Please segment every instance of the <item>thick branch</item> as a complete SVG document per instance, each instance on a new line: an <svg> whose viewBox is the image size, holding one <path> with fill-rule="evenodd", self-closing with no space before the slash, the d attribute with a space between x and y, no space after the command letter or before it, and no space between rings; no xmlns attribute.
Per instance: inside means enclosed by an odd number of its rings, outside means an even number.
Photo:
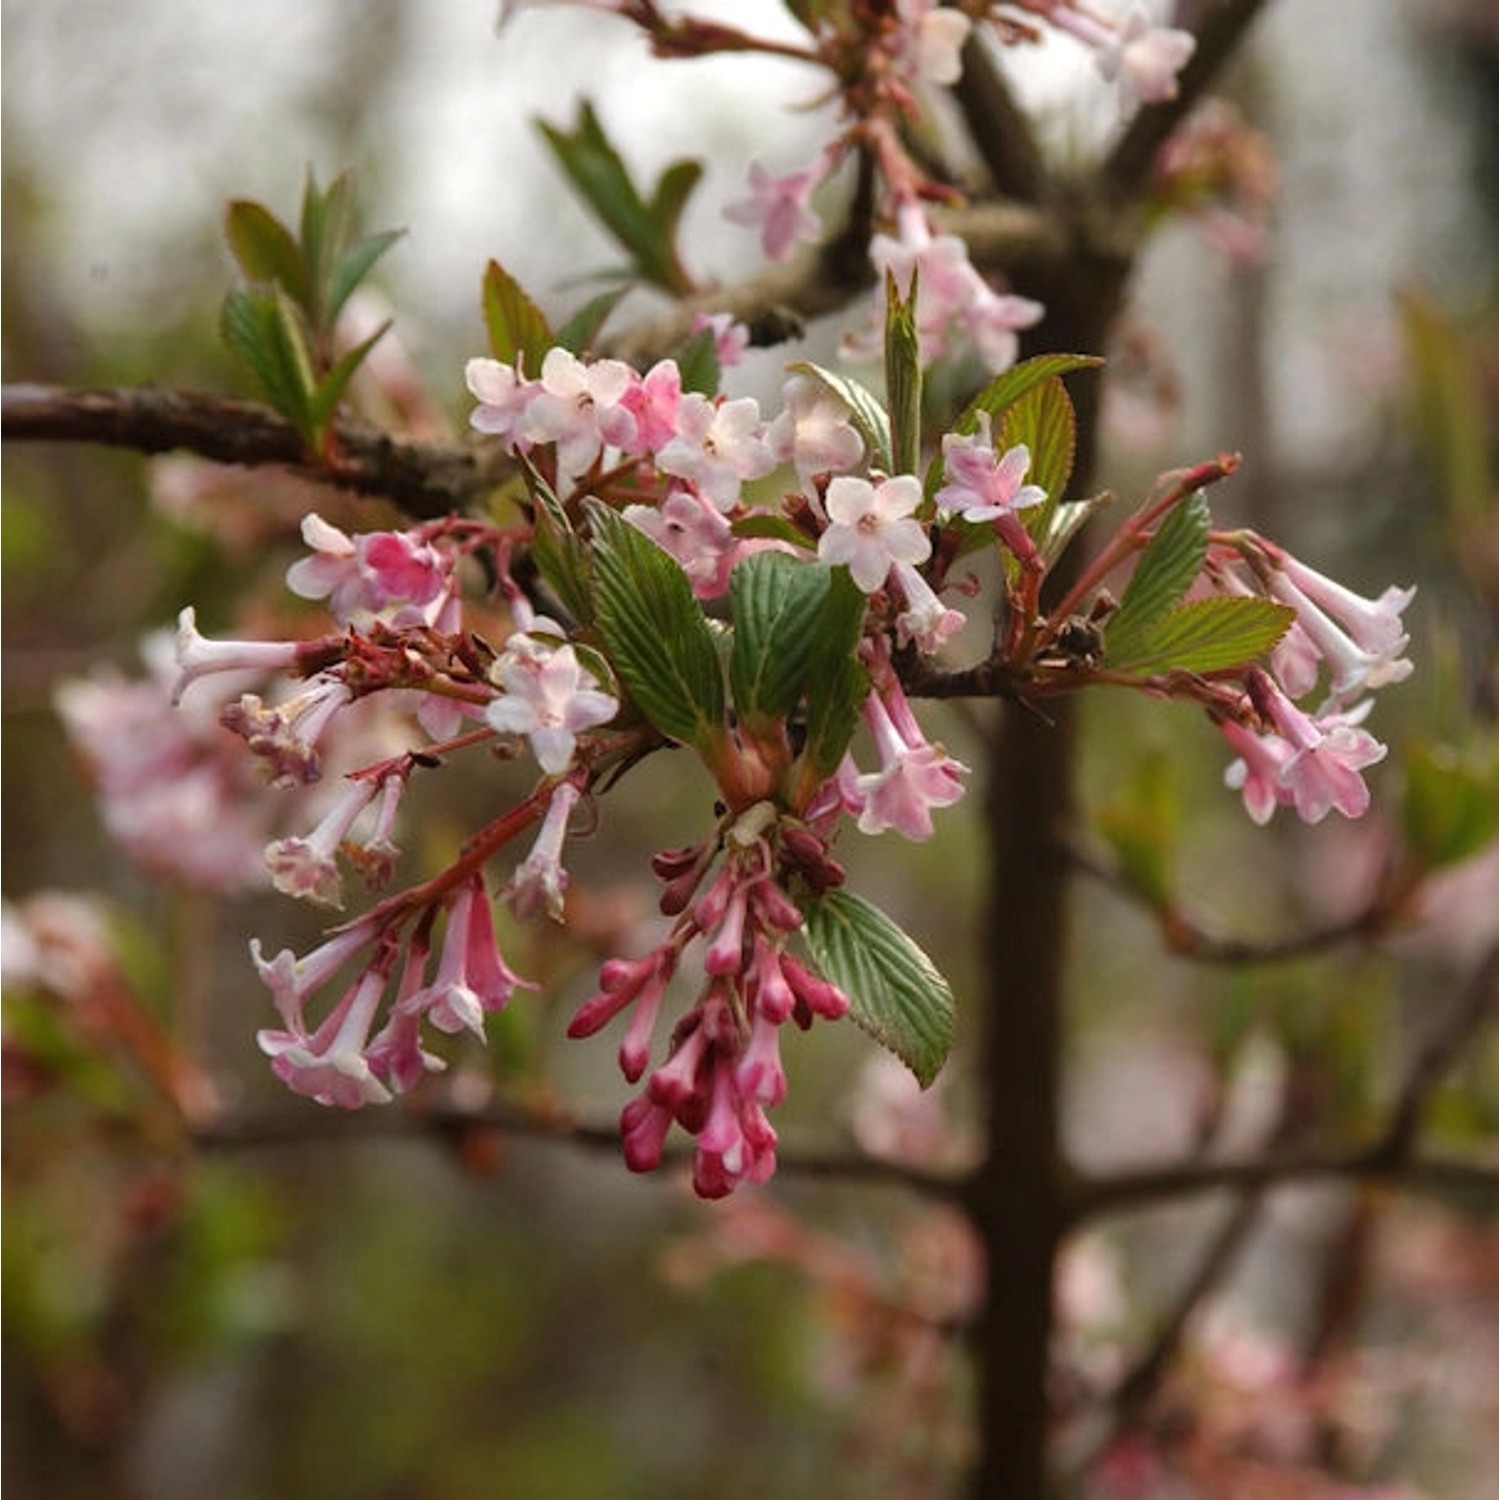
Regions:
<svg viewBox="0 0 1500 1500"><path fill-rule="evenodd" d="M7 440L93 442L151 455L182 449L219 462L246 466L281 465L305 477L362 493L389 498L414 517L427 517L464 509L482 497L504 475L505 455L476 446L402 441L363 423L343 419L334 426L336 453L332 462L320 462L308 454L299 434L290 424L263 405L155 386L85 391L44 385L6 385L0 393L0 432Z"/></svg>
<svg viewBox="0 0 1500 1500"><path fill-rule="evenodd" d="M1046 185L1046 169L1028 118L1016 102L1000 70L994 50L983 38L982 32L974 32L963 48L963 72L953 91L975 147L987 167L998 192L1021 202L1036 203L1044 196Z"/></svg>

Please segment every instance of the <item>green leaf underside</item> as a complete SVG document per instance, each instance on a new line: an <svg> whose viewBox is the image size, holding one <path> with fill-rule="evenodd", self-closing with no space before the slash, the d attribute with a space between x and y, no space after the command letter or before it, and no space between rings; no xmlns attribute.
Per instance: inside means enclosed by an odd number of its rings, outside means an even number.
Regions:
<svg viewBox="0 0 1500 1500"><path fill-rule="evenodd" d="M843 887L803 901L804 937L817 968L849 997L851 1020L908 1066L924 1088L931 1084L945 1061L953 1041L955 1004L949 984L921 948L879 908Z"/></svg>
<svg viewBox="0 0 1500 1500"><path fill-rule="evenodd" d="M1202 674L1235 669L1257 659L1277 644L1295 617L1295 610L1268 600L1244 597L1217 597L1193 601L1170 610L1147 627L1130 634L1124 647L1112 647L1107 636L1104 665L1112 670L1153 675L1173 670Z"/></svg>
<svg viewBox="0 0 1500 1500"><path fill-rule="evenodd" d="M1105 627L1105 661L1109 665L1138 654L1138 638L1179 602L1197 576L1207 555L1210 524L1208 505L1201 494L1193 494L1169 513L1143 550L1117 607Z"/></svg>
<svg viewBox="0 0 1500 1500"><path fill-rule="evenodd" d="M326 316L330 323L335 319L353 292L377 262L406 232L401 229L376 232L360 241L340 259L332 274L329 285Z"/></svg>
<svg viewBox="0 0 1500 1500"><path fill-rule="evenodd" d="M895 472L890 419L876 397L861 384L810 362L798 361L787 366L789 371L806 375L844 403L850 409L850 420L866 444L871 464L889 473Z"/></svg>
<svg viewBox="0 0 1500 1500"><path fill-rule="evenodd" d="M500 362L510 366L520 357L524 374L533 379L539 375L543 359L554 341L546 318L513 276L493 258L487 265L482 284L482 310L492 356Z"/></svg>
<svg viewBox="0 0 1500 1500"><path fill-rule="evenodd" d="M730 579L733 638L729 666L730 694L738 715L749 723L779 719L795 708L808 688L818 640L817 626L833 580L833 570L825 565L797 560L782 553L764 552L750 556L736 566Z"/></svg>
<svg viewBox="0 0 1500 1500"><path fill-rule="evenodd" d="M595 617L617 673L651 723L667 738L707 751L724 733L724 691L717 649L711 631L680 565L642 532L607 507L591 499L583 502L593 530L593 598Z"/></svg>

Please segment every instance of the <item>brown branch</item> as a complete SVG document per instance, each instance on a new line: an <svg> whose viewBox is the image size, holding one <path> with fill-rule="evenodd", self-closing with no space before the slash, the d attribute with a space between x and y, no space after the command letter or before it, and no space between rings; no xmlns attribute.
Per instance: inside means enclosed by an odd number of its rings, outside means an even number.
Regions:
<svg viewBox="0 0 1500 1500"><path fill-rule="evenodd" d="M1413 1186L1496 1191L1496 1165L1493 1149L1483 1154L1417 1152L1415 1146L1431 1099L1465 1044L1493 1013L1497 959L1493 947L1415 1056L1400 1087L1384 1130L1373 1142L1363 1146L1288 1148L1243 1161L1195 1161L1100 1177L1076 1177L1064 1197L1065 1215L1070 1226L1097 1215L1214 1190L1255 1190L1294 1181L1321 1178L1382 1179Z"/></svg>
<svg viewBox="0 0 1500 1500"><path fill-rule="evenodd" d="M1044 197L1048 175L1029 120L1017 103L1000 70L993 48L975 31L962 49L963 72L952 91L963 115L974 146L987 167L998 193L1021 202L1036 203Z"/></svg>
<svg viewBox="0 0 1500 1500"><path fill-rule="evenodd" d="M529 1108L498 1100L475 1106L415 1100L404 1106L351 1112L293 1105L226 1110L187 1121L187 1132L194 1145L211 1150L240 1150L298 1146L317 1140L337 1143L424 1137L457 1145L473 1133L493 1132L525 1139L551 1141L618 1156L621 1148L617 1123L579 1120L561 1108ZM948 1202L959 1198L961 1183L953 1177L850 1150L799 1147L794 1143L777 1149L777 1176L898 1186ZM692 1159L690 1146L667 1147L662 1156L663 1169L684 1166Z"/></svg>
<svg viewBox="0 0 1500 1500"><path fill-rule="evenodd" d="M208 394L155 387L83 390L20 383L0 390L0 435L11 441L93 442L150 455L182 449L222 463L246 466L281 465L304 477L394 501L413 517L428 517L469 508L503 477L508 461L500 452L482 446L404 441L359 421L341 420L334 426L335 458L325 463L308 454L299 434L288 422L264 406Z"/></svg>
<svg viewBox="0 0 1500 1500"><path fill-rule="evenodd" d="M1117 203L1140 198L1147 184L1159 149L1181 121L1204 96L1262 8L1266 0L1196 0L1179 11L1178 24L1194 33L1198 41L1194 54L1178 77L1178 92L1174 99L1141 110L1121 137L1100 170L1100 184Z"/></svg>

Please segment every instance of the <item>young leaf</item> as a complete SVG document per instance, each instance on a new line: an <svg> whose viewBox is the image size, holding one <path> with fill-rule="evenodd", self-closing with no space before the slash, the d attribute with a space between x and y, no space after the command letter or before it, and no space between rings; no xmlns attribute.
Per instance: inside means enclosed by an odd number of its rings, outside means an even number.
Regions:
<svg viewBox="0 0 1500 1500"><path fill-rule="evenodd" d="M225 232L231 251L248 282L280 284L303 309L308 307L310 288L307 270L300 249L287 227L260 203L246 200L231 201L226 213Z"/></svg>
<svg viewBox="0 0 1500 1500"><path fill-rule="evenodd" d="M848 890L839 888L802 902L805 940L817 968L849 997L851 1018L874 1039L903 1060L924 1088L933 1082L952 1046L955 1002L946 980L919 946L881 910Z"/></svg>
<svg viewBox="0 0 1500 1500"><path fill-rule="evenodd" d="M629 287L617 287L601 292L591 299L559 328L553 336L554 343L581 357L591 351L594 342L619 303L628 293Z"/></svg>
<svg viewBox="0 0 1500 1500"><path fill-rule="evenodd" d="M831 587L833 570L825 565L799 561L779 552L761 552L742 560L730 575L730 595L733 638L729 667L730 694L737 714L748 723L781 718L794 709L810 686L809 670L817 647L816 626Z"/></svg>
<svg viewBox="0 0 1500 1500"><path fill-rule="evenodd" d="M301 249L310 277L310 294L306 309L315 337L325 335L332 326L331 298L334 270L352 231L354 215L353 181L349 172L341 173L325 191L320 191L310 171L304 190L301 219Z"/></svg>
<svg viewBox="0 0 1500 1500"><path fill-rule="evenodd" d="M332 272L329 285L326 318L331 325L349 298L377 262L405 233L405 229L394 229L375 233L361 240L339 259Z"/></svg>
<svg viewBox="0 0 1500 1500"><path fill-rule="evenodd" d="M309 414L313 428L320 432L331 418L351 378L375 344L390 328L392 320L385 320L373 334L339 358L318 383L309 401Z"/></svg>
<svg viewBox="0 0 1500 1500"><path fill-rule="evenodd" d="M601 222L629 253L639 276L671 293L680 295L692 292L693 284L678 258L672 240L683 202L698 176L689 174L691 163L679 162L666 169L649 205L636 188L621 156L606 136L591 103L581 102L577 123L571 134L541 120L539 127L566 174Z"/></svg>
<svg viewBox="0 0 1500 1500"><path fill-rule="evenodd" d="M228 345L243 361L265 400L310 439L315 426L310 411L313 376L301 329L284 293L269 288L236 288L227 295L221 313L221 333Z"/></svg>
<svg viewBox="0 0 1500 1500"><path fill-rule="evenodd" d="M686 340L677 350L675 356L681 379L681 389L685 392L695 392L712 397L719 391L721 372L713 328L705 327Z"/></svg>
<svg viewBox="0 0 1500 1500"><path fill-rule="evenodd" d="M897 472L894 462L890 419L878 400L862 385L810 362L798 361L787 366L789 372L805 374L844 403L850 409L850 420L864 441L872 464L889 473Z"/></svg>
<svg viewBox="0 0 1500 1500"><path fill-rule="evenodd" d="M1111 664L1136 653L1137 638L1178 603L1197 576L1207 555L1210 515L1205 499L1198 493L1176 506L1160 525L1141 554L1116 611L1110 617L1105 628L1106 659Z"/></svg>
<svg viewBox="0 0 1500 1500"><path fill-rule="evenodd" d="M482 308L491 351L495 359L506 365L513 365L519 356L524 373L535 379L554 340L544 315L512 275L493 259L487 265L482 284Z"/></svg>
<svg viewBox="0 0 1500 1500"><path fill-rule="evenodd" d="M695 747L707 756L724 736L725 699L718 653L711 631L681 566L652 540L604 504L590 498L583 503L593 531L593 597L595 617L618 675L648 719L665 737Z"/></svg>
<svg viewBox="0 0 1500 1500"><path fill-rule="evenodd" d="M894 275L887 269L884 343L887 402L890 417L893 470L900 473L916 473L919 460L921 424L922 380L916 323L917 277L913 277L910 293L903 301Z"/></svg>
<svg viewBox="0 0 1500 1500"><path fill-rule="evenodd" d="M1272 649L1295 618L1295 610L1268 600L1248 597L1210 597L1181 605L1120 639L1112 633L1112 620L1106 626L1103 665L1112 670L1151 675L1173 670L1203 674L1240 668Z"/></svg>

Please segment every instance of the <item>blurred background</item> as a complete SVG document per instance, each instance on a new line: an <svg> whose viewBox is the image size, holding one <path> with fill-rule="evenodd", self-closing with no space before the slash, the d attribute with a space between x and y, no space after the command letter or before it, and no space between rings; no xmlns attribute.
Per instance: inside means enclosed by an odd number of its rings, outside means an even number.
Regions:
<svg viewBox="0 0 1500 1500"><path fill-rule="evenodd" d="M5 1480L18 1496L434 1497L957 1493L968 1443L962 1328L976 1279L964 1227L910 1193L783 1174L767 1194L704 1207L675 1180L630 1178L612 1153L477 1132L446 1140L387 1118L362 1131L187 1147L121 1018L134 1005L184 1039L231 1103L280 1103L252 1039L271 1011L244 955L247 935L302 950L318 931L308 915L256 889L221 898L149 878L109 837L56 705L63 684L142 671L142 641L191 601L214 632L252 590L274 599L305 508L366 529L389 514L289 485L92 448L9 444L4 455ZM1247 463L1214 504L1220 524L1253 524L1365 594L1410 583L1413 679L1382 694L1372 729L1392 745L1368 820L1255 830L1225 788L1219 740L1189 712L1095 695L1086 706L1081 845L1118 855L1144 843L1203 927L1258 943L1357 911L1395 851L1421 841L1427 876L1413 921L1379 943L1242 969L1166 958L1152 921L1108 882L1080 879L1067 1055L1065 1140L1080 1165L1101 1171L1262 1142L1291 1109L1300 1131L1336 1143L1377 1129L1414 1040L1453 1002L1494 943L1495 13L1475 0L1278 0L1226 76L1239 211L1180 215L1151 242L1110 359L1099 483L1133 500L1159 471L1237 448ZM754 240L721 221L753 156L782 172L808 161L830 122L812 79L789 63L654 63L628 27L602 16L526 7L501 32L487 4L263 0L254 6L3 3L4 380L246 391L216 327L231 268L220 226L230 197L293 214L305 172L355 171L365 226L410 228L375 277L396 319L386 385L359 394L384 419L394 383L412 399L396 414L430 435L464 430L463 360L484 351L479 276L495 256L555 315L578 305L617 254L563 188L533 122L568 124L585 94L642 175L689 154L710 163L684 238L696 273L728 281L756 266ZM1493 1193L1411 1193L1334 1183L1269 1194L1185 1342L1176 1395L1199 1447L1254 1463L1200 1474L1203 1494L1478 1497L1496 1492ZM568 1047L561 1028L611 943L652 920L639 851L675 843L700 820L707 791L651 765L573 855L575 939L506 932L517 968L546 981L541 1001L506 1014L489 1049L452 1052L455 1086L566 1102L607 1121L626 1098L607 1046ZM1079 1411L1131 1363L1233 1206L1215 1198L1097 1220L1071 1244L1060 1273L1058 1408ZM961 1163L976 1086L961 1049L935 1094L919 1097L853 1028L822 1028L792 1047L783 1139ZM843 850L859 888L900 916L966 997L977 991L979 850L961 804L923 847L873 840ZM1077 50L1061 45L1012 57L1012 75L1058 160L1087 160L1110 122ZM1459 1152L1494 1140L1493 1034L1485 1030L1435 1099L1433 1139ZM452 772L425 789L413 861L435 867L463 836L477 789ZM837 330L814 326L805 347L759 354L731 372L733 389L773 399L786 357L830 358ZM959 758L991 722L984 711L935 717ZM1440 840L1413 804L1436 783L1460 824ZM719 6L747 29L788 29L775 5ZM94 999L33 961L50 942ZM1130 1494L1128 1454L1087 1493Z"/></svg>

